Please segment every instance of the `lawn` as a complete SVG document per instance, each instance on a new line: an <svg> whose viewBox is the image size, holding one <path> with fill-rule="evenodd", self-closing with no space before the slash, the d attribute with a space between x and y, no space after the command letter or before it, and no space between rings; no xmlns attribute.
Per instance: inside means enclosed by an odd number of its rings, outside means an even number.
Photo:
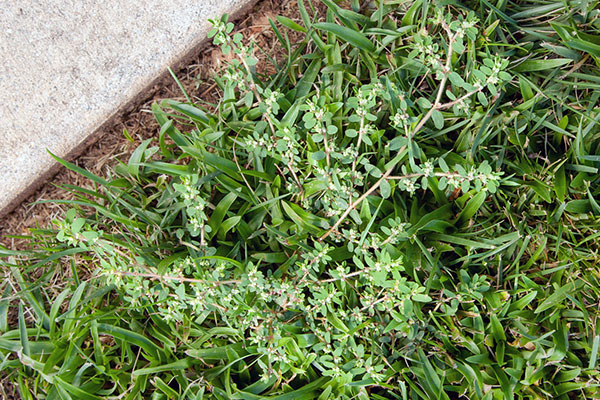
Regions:
<svg viewBox="0 0 600 400"><path fill-rule="evenodd" d="M557 399L600 399L600 270L598 252L600 248L600 7L598 1L410 1L337 2L322 0L326 12L318 13L310 0L298 0L299 19L278 17L269 21L285 57L275 57L235 30L225 16L214 21L210 36L231 61L214 77L222 95L218 102L164 100L152 106L161 134L145 142L103 177L56 158L59 162L89 179L89 187L65 185L76 200L63 201L70 210L47 227L31 231L28 250L0 249L5 278L0 284L0 371L16 384L22 399Z"/></svg>

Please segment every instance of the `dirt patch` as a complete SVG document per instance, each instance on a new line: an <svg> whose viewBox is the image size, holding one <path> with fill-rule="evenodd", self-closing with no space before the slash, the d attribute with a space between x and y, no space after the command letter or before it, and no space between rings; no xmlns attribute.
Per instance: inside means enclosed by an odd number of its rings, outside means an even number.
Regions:
<svg viewBox="0 0 600 400"><path fill-rule="evenodd" d="M9 381L8 377L0 377L0 399L5 400L18 400L19 398L18 392L16 387Z"/></svg>

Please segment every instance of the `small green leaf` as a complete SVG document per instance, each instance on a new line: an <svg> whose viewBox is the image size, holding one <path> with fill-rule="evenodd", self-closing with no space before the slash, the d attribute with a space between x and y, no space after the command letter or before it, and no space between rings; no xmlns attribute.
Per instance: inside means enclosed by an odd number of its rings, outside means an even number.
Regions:
<svg viewBox="0 0 600 400"><path fill-rule="evenodd" d="M442 114L439 110L434 110L431 115L432 121L433 119L434 124L437 129L442 129L444 126L444 118Z"/></svg>
<svg viewBox="0 0 600 400"><path fill-rule="evenodd" d="M416 102L419 106L426 110L427 110L431 109L432 105L430 101L427 99L423 97L420 97Z"/></svg>
<svg viewBox="0 0 600 400"><path fill-rule="evenodd" d="M452 43L452 49L457 53L462 54L465 50L465 48L462 42L462 40L457 40Z"/></svg>
<svg viewBox="0 0 600 400"><path fill-rule="evenodd" d="M462 87L464 84L465 83L463 79L459 74L454 71L452 71L448 76L448 78L452 84L458 87Z"/></svg>
<svg viewBox="0 0 600 400"><path fill-rule="evenodd" d="M410 297L413 301L426 303L432 301L432 299L430 296L423 294L415 294Z"/></svg>
<svg viewBox="0 0 600 400"><path fill-rule="evenodd" d="M444 173L448 173L449 172L449 168L446 162L443 158L439 158L438 163L440 167Z"/></svg>
<svg viewBox="0 0 600 400"><path fill-rule="evenodd" d="M487 107L489 103L487 98L483 92L479 91L478 93L477 91L477 98L480 103L485 107Z"/></svg>
<svg viewBox="0 0 600 400"><path fill-rule="evenodd" d="M326 158L326 155L324 151L320 150L319 151L313 152L311 155L312 159L316 161L320 161Z"/></svg>
<svg viewBox="0 0 600 400"><path fill-rule="evenodd" d="M387 180L388 179L383 179L381 182L380 187L380 191L382 198L386 199L390 197L391 193L391 186Z"/></svg>

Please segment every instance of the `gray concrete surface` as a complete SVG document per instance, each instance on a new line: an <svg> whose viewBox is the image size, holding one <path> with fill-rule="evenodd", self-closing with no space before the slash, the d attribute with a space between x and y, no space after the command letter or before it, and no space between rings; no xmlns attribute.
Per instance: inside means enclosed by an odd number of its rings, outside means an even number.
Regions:
<svg viewBox="0 0 600 400"><path fill-rule="evenodd" d="M210 26L206 19L237 12L253 0L145 0L32 0L16 1L0 0L0 216L6 213L43 181L56 166L46 149L62 157L73 156L100 126L175 63L204 41Z"/></svg>

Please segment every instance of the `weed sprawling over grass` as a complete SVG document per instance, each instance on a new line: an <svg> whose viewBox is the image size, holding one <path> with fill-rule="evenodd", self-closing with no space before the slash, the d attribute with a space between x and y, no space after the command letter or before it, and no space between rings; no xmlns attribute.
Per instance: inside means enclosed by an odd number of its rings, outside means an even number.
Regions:
<svg viewBox="0 0 600 400"><path fill-rule="evenodd" d="M273 77L257 74L256 49L223 18L214 21L210 37L234 58L216 80L223 93L219 104L165 101L153 107L161 128L159 140L147 140L107 177L96 176L60 159L60 163L89 177L94 188L66 187L77 195L64 219L54 221L54 229L33 232L31 252L2 251L7 278L0 288L0 366L19 386L23 399L261 399L543 399L598 398L600 377L598 368L600 271L598 267L600 134L600 20L597 1L547 2L480 2L376 1L363 7L355 0L346 9L329 0L325 19L317 22L310 3L298 0L301 21L279 17L271 26L288 55ZM59 291L51 286L58 270L71 274ZM306 34L304 40L293 45L287 38L287 28ZM79 276L82 266L96 271L84 281ZM10 309L19 316L14 327L6 322ZM29 278L31 271L45 271L37 281Z"/></svg>

